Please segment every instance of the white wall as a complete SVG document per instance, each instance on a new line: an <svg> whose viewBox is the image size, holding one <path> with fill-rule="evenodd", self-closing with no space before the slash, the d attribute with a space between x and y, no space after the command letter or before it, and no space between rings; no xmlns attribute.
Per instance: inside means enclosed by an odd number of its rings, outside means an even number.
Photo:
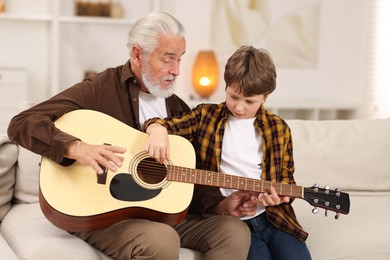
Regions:
<svg viewBox="0 0 390 260"><path fill-rule="evenodd" d="M187 33L186 32L187 49L185 54L183 57L181 65L181 74L178 79L177 86L177 94L187 101L191 95L197 96L192 87L191 76L193 64L198 51L202 49L210 49L210 19L211 13L210 4L210 0L193 0L189 1L171 0L161 0L161 9L166 10L172 13L182 22L186 29ZM219 95L215 95L210 98L216 101L224 101L224 96ZM221 67L223 64L221 61L220 63Z"/></svg>
<svg viewBox="0 0 390 260"><path fill-rule="evenodd" d="M294 69L278 68L278 76L277 89L267 102L274 103L324 103L349 104L360 106L366 101L367 91L367 72L370 0L320 0L321 5L320 24L319 60L317 68L305 69ZM89 25L66 24L62 27L60 49L60 90L81 80L83 71L88 68L101 70L108 66L123 64L127 58L127 50L125 46L126 36L129 26L117 26L114 30L111 26L99 25L99 33L90 34ZM51 85L49 64L50 58L50 26L41 21L35 22L0 20L0 66L25 67L29 74L29 100L40 101L49 97ZM174 14L187 28L187 51L182 61L181 74L177 83L177 93L188 102L190 95L196 95L192 89L191 78L192 65L198 50L210 48L210 44L211 0L150 0L146 1L126 0L124 4L127 16L134 20L157 6ZM14 0L9 2L9 13L32 13L47 15L51 12L51 0ZM224 100L224 84L222 74L219 88L210 99L217 102ZM72 1L61 1L61 14L72 14ZM229 54L218 55L221 74Z"/></svg>
<svg viewBox="0 0 390 260"><path fill-rule="evenodd" d="M367 91L368 52L370 1L366 0L321 0L320 19L318 64L317 68L300 69L277 68L278 72L277 88L268 101L277 103L290 102L297 103L301 102L316 103L325 103L329 102L350 104L358 106L366 101ZM195 1L180 1L176 0L173 11L183 22L186 26L188 31L188 51L183 61L181 84L187 86L191 85L190 79L191 75L191 64L195 57L197 50L210 47L210 1L205 0ZM224 83L221 76L219 89L210 99L220 101L224 99ZM220 55L219 60L222 73L228 55ZM181 94L186 97L188 90Z"/></svg>

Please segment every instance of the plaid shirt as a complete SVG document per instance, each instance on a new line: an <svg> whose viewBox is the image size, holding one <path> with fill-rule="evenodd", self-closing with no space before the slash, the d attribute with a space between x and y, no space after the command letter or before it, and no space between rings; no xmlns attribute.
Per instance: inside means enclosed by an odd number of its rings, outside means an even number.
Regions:
<svg viewBox="0 0 390 260"><path fill-rule="evenodd" d="M200 104L190 112L178 118L167 118L163 120L155 118L148 120L145 124L145 128L150 124L155 122L165 126L170 134L180 135L189 140L194 146L197 156L197 168L202 169L219 172L220 168L222 143L224 133L229 112L224 102L218 105L214 104ZM261 179L288 184L296 184L293 177L294 169L292 141L290 129L284 120L277 116L265 110L262 104L259 110L253 125L259 132L262 138L263 151ZM287 232L295 236L301 241L305 241L308 235L302 228L297 220L293 209L290 203L284 203L277 206L270 206L266 207L266 213L269 220L274 226Z"/></svg>

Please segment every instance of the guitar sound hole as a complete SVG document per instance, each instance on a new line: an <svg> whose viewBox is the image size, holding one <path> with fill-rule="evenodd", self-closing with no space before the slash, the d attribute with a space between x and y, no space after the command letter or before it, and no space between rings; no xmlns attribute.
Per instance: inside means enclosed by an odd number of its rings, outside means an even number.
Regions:
<svg viewBox="0 0 390 260"><path fill-rule="evenodd" d="M144 159L140 161L137 167L137 174L140 179L144 182L150 184L157 184L161 182L165 179L166 175L166 169L165 165L160 163L156 162L154 158L148 158Z"/></svg>

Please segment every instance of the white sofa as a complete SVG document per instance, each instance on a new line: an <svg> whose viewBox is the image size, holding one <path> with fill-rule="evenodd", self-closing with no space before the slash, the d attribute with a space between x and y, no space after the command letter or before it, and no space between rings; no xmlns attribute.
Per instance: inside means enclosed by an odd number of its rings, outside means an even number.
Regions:
<svg viewBox="0 0 390 260"><path fill-rule="evenodd" d="M294 207L301 224L310 233L307 243L312 255L313 259L390 259L390 241L387 236L390 232L390 208L387 208L387 203L390 199L390 129L390 119L382 120L316 121L289 120L288 122L292 130L296 168L295 177L299 185L307 187L317 183L321 186L329 185L331 189L338 188L350 194L351 207L349 215L340 215L340 219L335 220L333 211L328 213L328 217L324 217L324 209L315 215L311 213L312 206L302 199L294 200ZM0 139L0 222L0 245L1 259L53 260L86 259L110 259L83 241L53 226L42 214L38 202L38 178L40 157L10 142L3 135ZM182 248L179 259L201 259L200 253Z"/></svg>

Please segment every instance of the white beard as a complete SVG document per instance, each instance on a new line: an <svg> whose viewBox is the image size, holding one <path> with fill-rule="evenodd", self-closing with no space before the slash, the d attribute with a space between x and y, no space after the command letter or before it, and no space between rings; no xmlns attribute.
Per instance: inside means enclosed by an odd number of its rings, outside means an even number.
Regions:
<svg viewBox="0 0 390 260"><path fill-rule="evenodd" d="M149 74L149 69L146 65L141 69L141 73L142 79L146 87L150 93L156 97L166 98L169 97L174 94L175 90L175 85L176 81L174 76L167 76L162 79L164 80L173 80L173 83L166 89L162 89L160 86L160 82L158 81L154 81L151 77L150 72Z"/></svg>

